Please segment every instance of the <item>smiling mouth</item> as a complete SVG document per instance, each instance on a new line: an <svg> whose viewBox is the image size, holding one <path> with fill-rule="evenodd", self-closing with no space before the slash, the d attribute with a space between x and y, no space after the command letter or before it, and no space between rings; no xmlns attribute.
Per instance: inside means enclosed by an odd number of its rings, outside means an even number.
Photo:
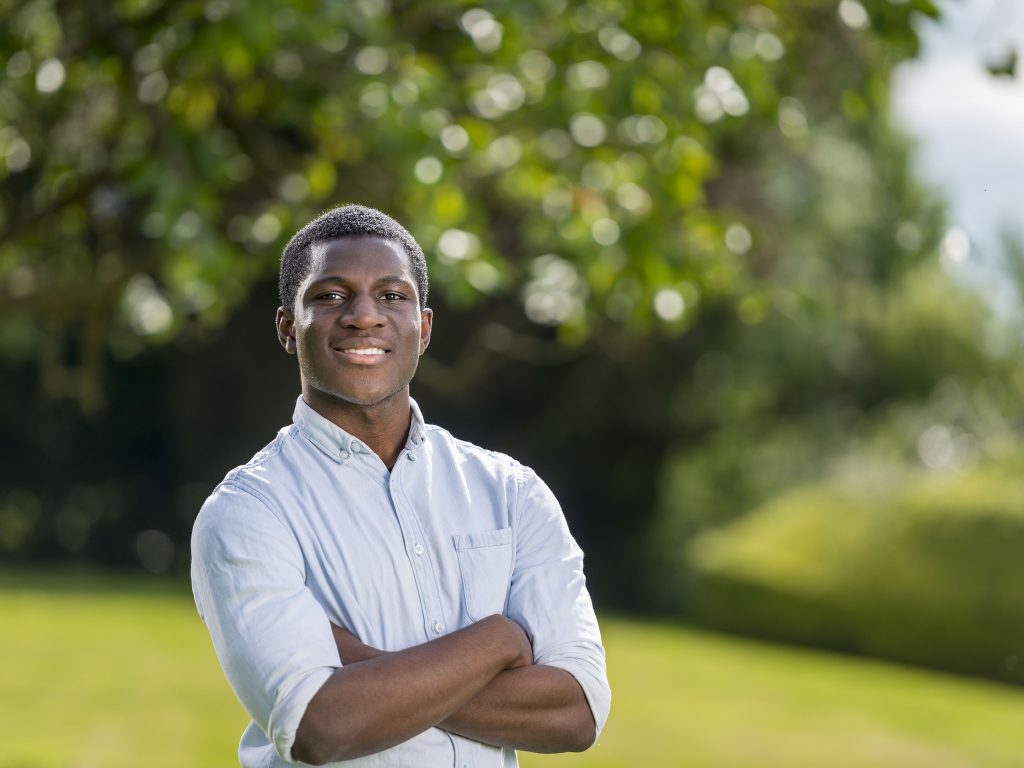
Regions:
<svg viewBox="0 0 1024 768"><path fill-rule="evenodd" d="M353 347L347 348L335 347L334 350L343 357L354 363L365 364L379 362L383 360L389 351L380 347Z"/></svg>

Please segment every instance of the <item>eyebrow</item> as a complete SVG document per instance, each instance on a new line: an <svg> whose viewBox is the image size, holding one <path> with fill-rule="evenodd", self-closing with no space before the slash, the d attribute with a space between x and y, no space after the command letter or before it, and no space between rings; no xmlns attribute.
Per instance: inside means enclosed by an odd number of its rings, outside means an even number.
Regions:
<svg viewBox="0 0 1024 768"><path fill-rule="evenodd" d="M374 281L374 285L393 284L400 284L408 286L411 288L415 285L408 279L398 275L386 275ZM317 286L327 283L347 283L349 279L341 275L328 275L315 280L310 283L310 287Z"/></svg>
<svg viewBox="0 0 1024 768"><path fill-rule="evenodd" d="M376 282L381 283L402 283L407 284L411 286L413 284L408 280L400 276L396 275L389 275L381 278Z"/></svg>

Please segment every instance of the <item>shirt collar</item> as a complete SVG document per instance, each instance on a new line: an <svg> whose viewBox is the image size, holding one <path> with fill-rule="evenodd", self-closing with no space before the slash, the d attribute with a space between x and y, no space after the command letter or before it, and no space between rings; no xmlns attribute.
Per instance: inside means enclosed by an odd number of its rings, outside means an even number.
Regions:
<svg viewBox="0 0 1024 768"><path fill-rule="evenodd" d="M317 412L306 403L299 394L293 414L293 423L307 439L336 461L341 462L355 454L369 452L369 448L361 441ZM410 397L410 427L406 447L410 452L419 447L425 440L424 420L418 404Z"/></svg>
<svg viewBox="0 0 1024 768"><path fill-rule="evenodd" d="M420 409L415 400L410 397L411 413L411 417L410 428L407 443L407 448L413 450L421 445L424 441L426 436L425 431L425 423Z"/></svg>

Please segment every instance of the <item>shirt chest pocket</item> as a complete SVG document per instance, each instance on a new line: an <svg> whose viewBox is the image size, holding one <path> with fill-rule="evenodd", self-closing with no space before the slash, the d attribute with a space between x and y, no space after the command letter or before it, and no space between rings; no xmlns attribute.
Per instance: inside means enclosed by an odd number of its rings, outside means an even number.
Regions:
<svg viewBox="0 0 1024 768"><path fill-rule="evenodd" d="M457 556L466 612L470 619L476 621L490 615L503 613L511 579L513 561L512 528L453 535L452 540Z"/></svg>

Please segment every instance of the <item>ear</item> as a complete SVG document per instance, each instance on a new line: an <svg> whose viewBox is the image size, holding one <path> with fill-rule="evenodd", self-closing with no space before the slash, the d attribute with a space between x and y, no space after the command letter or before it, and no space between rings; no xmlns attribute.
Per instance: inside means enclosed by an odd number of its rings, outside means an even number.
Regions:
<svg viewBox="0 0 1024 768"><path fill-rule="evenodd" d="M419 354L422 355L429 344L431 334L433 311L429 308L425 308L421 310L420 327L420 335Z"/></svg>
<svg viewBox="0 0 1024 768"><path fill-rule="evenodd" d="M282 306L277 309L275 321L278 339L285 351L291 354L296 354L297 349L294 328L294 313Z"/></svg>

